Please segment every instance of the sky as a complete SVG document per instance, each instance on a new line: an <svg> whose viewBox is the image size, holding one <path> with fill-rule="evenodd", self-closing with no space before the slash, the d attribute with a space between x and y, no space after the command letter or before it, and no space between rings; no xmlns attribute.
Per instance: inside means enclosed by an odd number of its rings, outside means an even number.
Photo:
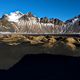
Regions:
<svg viewBox="0 0 80 80"><path fill-rule="evenodd" d="M0 17L4 14L9 14L11 12L19 11L23 13L31 12L35 15L39 17L43 17L54 18L58 18L64 21L68 19L72 18L80 14L80 0L0 0Z"/></svg>

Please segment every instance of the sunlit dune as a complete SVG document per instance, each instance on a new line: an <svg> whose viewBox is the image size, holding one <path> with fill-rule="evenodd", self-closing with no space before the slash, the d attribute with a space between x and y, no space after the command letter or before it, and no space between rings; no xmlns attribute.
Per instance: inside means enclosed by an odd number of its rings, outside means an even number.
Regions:
<svg viewBox="0 0 80 80"><path fill-rule="evenodd" d="M53 37L55 36L32 36L22 35L18 35L15 34L11 35L3 35L5 36L1 35L0 38L0 42L4 42L8 44L9 45L17 45L23 42L28 42L24 44L30 43L30 44L35 46L35 44L40 44L44 47L45 47L49 48L54 47L57 42L60 42L67 45L67 46L73 50L75 50L77 46L74 44L80 44L80 39L78 38L75 39L74 37L62 37L62 39L58 39L57 38L57 36ZM59 38L59 35L58 37Z"/></svg>
<svg viewBox="0 0 80 80"><path fill-rule="evenodd" d="M70 37L66 39L69 43L76 43L77 42L74 38Z"/></svg>
<svg viewBox="0 0 80 80"><path fill-rule="evenodd" d="M67 45L70 49L75 50L76 48L77 47L73 44L68 42L67 44L66 42Z"/></svg>

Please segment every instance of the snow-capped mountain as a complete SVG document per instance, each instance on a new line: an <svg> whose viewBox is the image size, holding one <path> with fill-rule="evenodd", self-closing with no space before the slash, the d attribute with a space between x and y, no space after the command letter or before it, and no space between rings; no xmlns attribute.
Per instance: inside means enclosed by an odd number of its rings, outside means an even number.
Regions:
<svg viewBox="0 0 80 80"><path fill-rule="evenodd" d="M64 22L69 23L75 24L75 23L80 21L80 15L79 15L75 17Z"/></svg>
<svg viewBox="0 0 80 80"><path fill-rule="evenodd" d="M18 11L14 12L11 12L13 13L3 15L1 19L0 20L0 32L20 32L25 33L23 32L28 33L79 33L80 31L80 16L75 17L66 21L67 22L64 22L56 18L48 19L47 17L39 18L35 16L30 12L29 12L26 14L24 14Z"/></svg>
<svg viewBox="0 0 80 80"><path fill-rule="evenodd" d="M18 11L15 12L11 13L10 14L8 17L8 21L18 22L18 19L24 14Z"/></svg>
<svg viewBox="0 0 80 80"><path fill-rule="evenodd" d="M10 21L14 22L18 22L18 19L24 14L18 11L8 14L6 14L4 15L7 20Z"/></svg>
<svg viewBox="0 0 80 80"><path fill-rule="evenodd" d="M70 32L74 33L72 32L79 33L80 33L80 15L79 15L75 17L66 21L67 25L66 23L67 30L66 28L66 32L68 32L72 33Z"/></svg>

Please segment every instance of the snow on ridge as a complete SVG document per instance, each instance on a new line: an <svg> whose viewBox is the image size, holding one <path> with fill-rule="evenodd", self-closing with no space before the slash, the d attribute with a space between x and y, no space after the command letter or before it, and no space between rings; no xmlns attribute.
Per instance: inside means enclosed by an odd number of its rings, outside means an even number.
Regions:
<svg viewBox="0 0 80 80"><path fill-rule="evenodd" d="M8 15L8 21L17 22L18 22L18 20L21 16L22 18L23 13L22 13L18 11L14 12L13 12ZM6 15L7 15L7 14L6 13Z"/></svg>

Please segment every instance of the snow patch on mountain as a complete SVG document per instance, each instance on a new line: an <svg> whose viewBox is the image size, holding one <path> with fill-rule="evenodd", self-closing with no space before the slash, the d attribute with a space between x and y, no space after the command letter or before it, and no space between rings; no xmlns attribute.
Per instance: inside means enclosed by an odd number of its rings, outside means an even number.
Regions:
<svg viewBox="0 0 80 80"><path fill-rule="evenodd" d="M8 21L17 22L18 22L18 19L23 16L23 13L22 13L18 11L14 12L13 12L8 15L6 14L8 17Z"/></svg>

